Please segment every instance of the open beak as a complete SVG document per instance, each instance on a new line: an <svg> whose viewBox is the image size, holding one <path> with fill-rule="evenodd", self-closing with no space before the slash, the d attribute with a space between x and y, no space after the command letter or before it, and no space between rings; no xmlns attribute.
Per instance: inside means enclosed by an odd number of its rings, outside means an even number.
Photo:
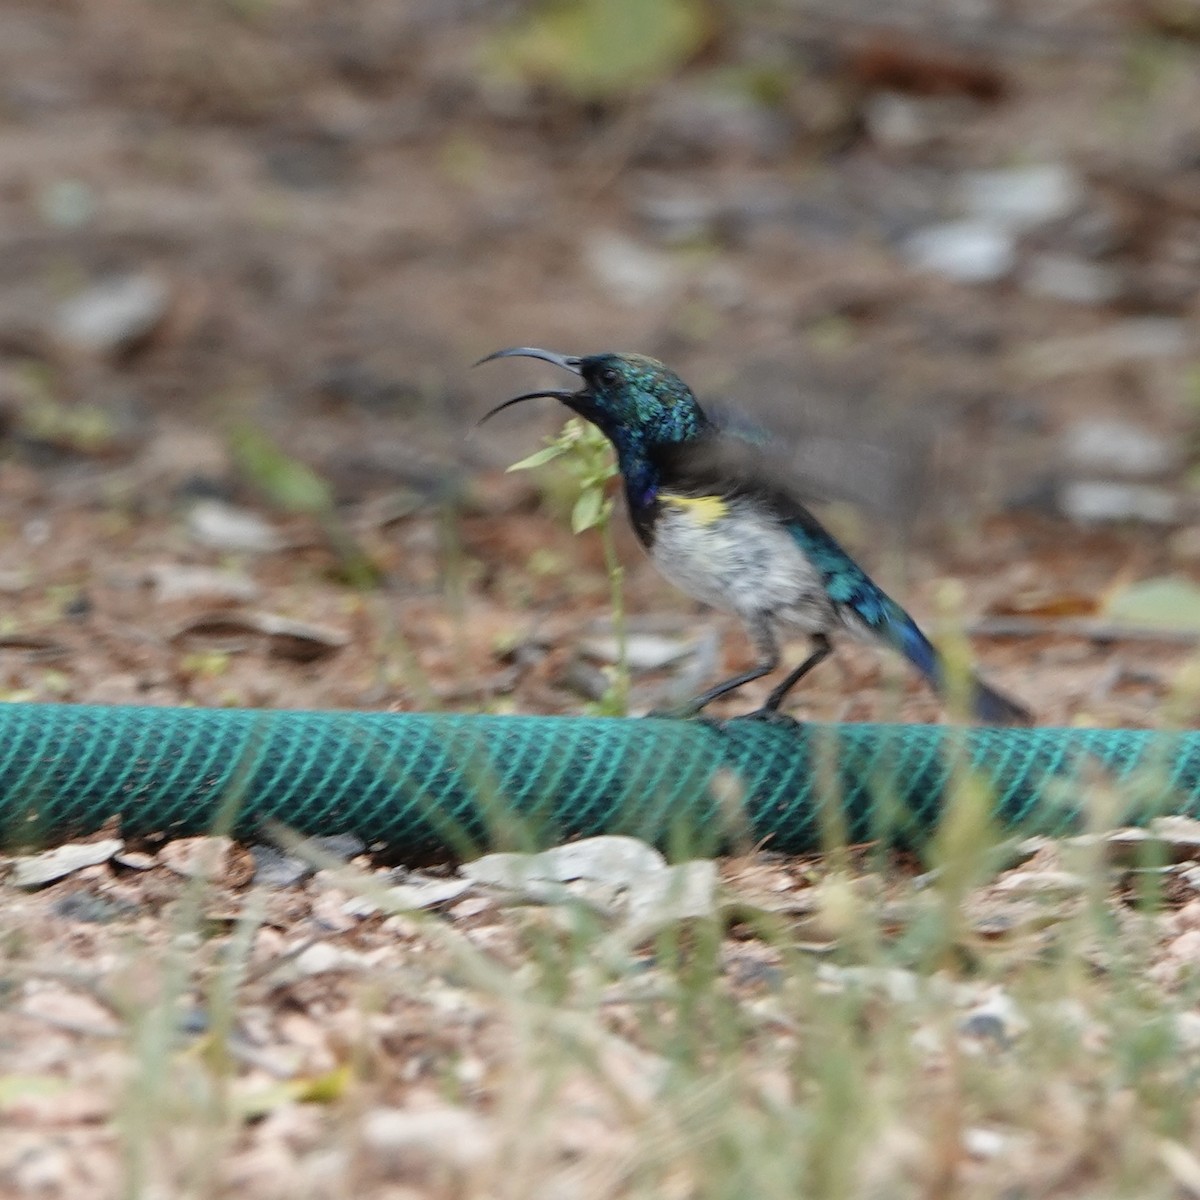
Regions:
<svg viewBox="0 0 1200 1200"><path fill-rule="evenodd" d="M478 366L497 359L513 357L526 357L542 360L570 371L577 375L581 374L581 359L576 356L567 356L543 349L530 347L511 347L494 352L481 359L473 365Z"/></svg>
<svg viewBox="0 0 1200 1200"><path fill-rule="evenodd" d="M577 375L581 375L581 358L574 356L569 356L538 348L528 347L513 347L497 351L479 360L476 366L498 359L512 357L527 357L541 360L563 368ZM506 401L484 414L476 424L482 424L503 410L524 401L536 398L554 398L570 407L581 393L560 389L553 389L526 393Z"/></svg>
<svg viewBox="0 0 1200 1200"><path fill-rule="evenodd" d="M502 411L521 402L536 398L554 398L568 405L577 397L578 393L565 390L547 390L526 393L510 399L490 410L482 416L476 424L481 425Z"/></svg>

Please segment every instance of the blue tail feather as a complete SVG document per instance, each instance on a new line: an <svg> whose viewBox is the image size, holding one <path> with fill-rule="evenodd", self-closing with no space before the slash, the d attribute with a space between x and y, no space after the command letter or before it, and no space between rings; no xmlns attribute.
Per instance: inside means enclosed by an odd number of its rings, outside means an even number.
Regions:
<svg viewBox="0 0 1200 1200"><path fill-rule="evenodd" d="M891 637L895 645L934 687L940 691L943 681L940 660L936 650L910 616L891 601L890 606L894 611L888 623Z"/></svg>
<svg viewBox="0 0 1200 1200"><path fill-rule="evenodd" d="M880 641L904 655L941 697L946 691L945 671L940 655L907 612L876 585L823 528L813 523L805 525L793 522L788 529L810 561L821 573L828 596L838 610L853 618L854 623L873 632ZM1025 709L973 676L971 681L970 704L975 718L990 724L1029 724L1032 718Z"/></svg>
<svg viewBox="0 0 1200 1200"><path fill-rule="evenodd" d="M946 681L941 657L913 620L905 611L889 599L893 614L890 623L893 643L924 676L939 695L945 697ZM1006 725L1031 723L1031 716L1023 707L992 688L977 676L972 674L969 683L970 708L973 716L984 723Z"/></svg>

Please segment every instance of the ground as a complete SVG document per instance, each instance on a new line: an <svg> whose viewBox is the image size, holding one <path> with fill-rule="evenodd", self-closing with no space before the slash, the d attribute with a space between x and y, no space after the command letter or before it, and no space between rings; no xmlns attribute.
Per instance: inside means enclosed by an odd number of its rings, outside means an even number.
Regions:
<svg viewBox="0 0 1200 1200"><path fill-rule="evenodd" d="M556 43L553 19L527 4L286 0L0 2L0 685L4 700L567 713L601 701L610 685L611 590L599 534L570 532L571 479L560 469L505 474L558 426L550 404L473 429L475 417L551 371L531 363L469 364L500 345L636 349L668 360L708 403L738 406L776 429L821 514L938 638L966 633L983 672L1049 724L1196 727L1200 566L1198 320L1200 316L1200 19L1193 3L968 4L644 4L684 21L645 79L621 79L619 54L577 32L549 65L526 47ZM410 913L366 856L295 882L266 882L245 847L222 848L209 877L154 847L123 846L45 886L0 891L0 1193L18 1195L796 1195L837 1195L1200 1195L1194 1086L1197 911L1186 839L1174 832L1169 864L1088 843L1008 852L948 847L929 864L867 851L802 863L751 852L724 862L708 908L630 933L625 885L531 894L475 883ZM654 574L617 514L637 712L751 662L734 623L691 606ZM899 665L847 646L796 695L798 717L943 720L938 703ZM622 0L577 4L611 26ZM766 681L721 709L728 715L766 695Z"/></svg>

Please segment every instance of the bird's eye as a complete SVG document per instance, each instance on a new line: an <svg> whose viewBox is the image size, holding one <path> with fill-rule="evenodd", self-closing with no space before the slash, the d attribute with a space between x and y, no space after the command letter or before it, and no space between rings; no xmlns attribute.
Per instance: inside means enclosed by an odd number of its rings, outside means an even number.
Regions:
<svg viewBox="0 0 1200 1200"><path fill-rule="evenodd" d="M619 373L614 367L603 367L598 374L598 381L605 386L614 386L619 380Z"/></svg>

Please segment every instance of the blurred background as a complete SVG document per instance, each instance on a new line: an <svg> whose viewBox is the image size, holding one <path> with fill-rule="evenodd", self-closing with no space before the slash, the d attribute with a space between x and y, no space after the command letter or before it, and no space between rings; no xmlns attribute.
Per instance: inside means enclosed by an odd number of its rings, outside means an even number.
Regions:
<svg viewBox="0 0 1200 1200"><path fill-rule="evenodd" d="M798 472L837 530L924 620L959 613L997 677L1049 718L1145 722L1164 704L1200 619L1200 4L1195 0L562 0L552 3L448 0L3 0L0 16L0 576L8 607L0 670L9 697L266 704L479 705L565 712L604 693L607 646L578 647L608 612L608 582L595 539L572 537L554 477L502 472L558 427L562 413L530 405L469 434L482 411L553 373L532 363L468 365L500 345L636 350L667 360L703 398L741 406L787 435ZM747 649L655 579L624 532L619 541L647 672L691 655L697 676L742 662ZM873 655L814 685L818 712L850 718L878 713L850 684L879 682ZM906 713L927 719L938 711L915 692Z"/></svg>

